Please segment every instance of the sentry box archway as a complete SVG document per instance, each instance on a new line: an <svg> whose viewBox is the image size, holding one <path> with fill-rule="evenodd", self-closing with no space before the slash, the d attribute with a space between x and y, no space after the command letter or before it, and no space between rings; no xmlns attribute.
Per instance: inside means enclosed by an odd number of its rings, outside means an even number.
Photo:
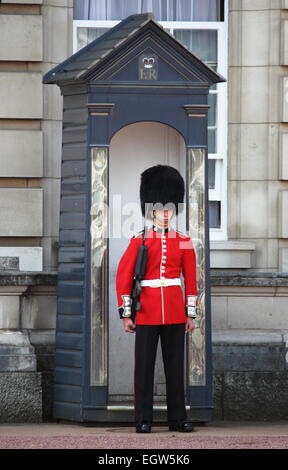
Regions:
<svg viewBox="0 0 288 470"><path fill-rule="evenodd" d="M108 327L112 316L120 322L117 311L109 312L109 273L109 250L111 241L107 235L108 213L97 209L100 203L109 205L109 157L111 140L117 131L133 123L148 122L161 123L172 128L182 136L185 142L184 175L186 182L186 228L193 240L197 256L200 311L197 329L187 338L186 389L186 403L189 418L195 421L210 421L213 408L210 303L209 261L207 117L209 88L216 83L227 81L165 31L155 20L152 13L131 15L46 74L43 80L44 84L58 84L63 96L63 135L61 177L61 197L59 245L56 344L53 409L55 418L80 422L133 421L133 401L111 403L108 391L108 364L109 354ZM166 403L154 404L154 421L166 420ZM126 355L132 358L131 344L127 343ZM127 168L125 184L129 185L130 168ZM124 367L118 373L120 383Z"/></svg>

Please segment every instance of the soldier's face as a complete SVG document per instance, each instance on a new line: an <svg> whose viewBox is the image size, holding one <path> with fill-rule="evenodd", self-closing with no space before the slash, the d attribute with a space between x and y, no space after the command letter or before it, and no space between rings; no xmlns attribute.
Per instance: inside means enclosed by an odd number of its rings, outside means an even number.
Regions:
<svg viewBox="0 0 288 470"><path fill-rule="evenodd" d="M170 209L159 209L152 211L152 218L154 215L154 222L155 222L162 226L167 225L168 225L173 214L173 211Z"/></svg>

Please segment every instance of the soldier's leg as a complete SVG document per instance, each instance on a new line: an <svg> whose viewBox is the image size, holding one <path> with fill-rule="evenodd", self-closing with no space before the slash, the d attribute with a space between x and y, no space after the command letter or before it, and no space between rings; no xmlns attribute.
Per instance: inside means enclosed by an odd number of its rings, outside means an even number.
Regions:
<svg viewBox="0 0 288 470"><path fill-rule="evenodd" d="M187 418L185 403L184 366L185 350L185 323L162 325L162 329L160 333L162 354L166 381L167 414L168 421L181 421Z"/></svg>
<svg viewBox="0 0 288 470"><path fill-rule="evenodd" d="M153 418L153 396L154 374L155 363L159 334L159 325L136 325L135 350L134 375L134 418L136 422L148 421L152 422Z"/></svg>

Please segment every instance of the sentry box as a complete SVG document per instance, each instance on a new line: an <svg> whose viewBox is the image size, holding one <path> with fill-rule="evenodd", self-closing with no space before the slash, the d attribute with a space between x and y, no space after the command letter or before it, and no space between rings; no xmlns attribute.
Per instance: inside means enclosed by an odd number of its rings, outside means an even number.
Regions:
<svg viewBox="0 0 288 470"><path fill-rule="evenodd" d="M130 236L141 230L142 224L138 191L141 172L149 166L160 163L177 167L185 179L186 193L183 229L191 235L196 250L198 285L200 306L196 329L186 337L186 402L188 418L194 421L205 422L211 420L213 407L212 392L211 317L210 299L208 193L208 105L209 89L226 80L167 32L155 21L152 13L131 15L54 68L44 76L43 83L59 85L63 99L63 127L57 305L56 344L53 411L55 418L83 422L134 422L133 386L134 336L125 334L118 314L115 287L115 277L118 262L129 241L121 232L111 234L110 228L116 226L115 217L123 216L120 208L131 200L139 206L139 225ZM154 407L154 421L166 421L165 382L160 361L156 360Z"/></svg>

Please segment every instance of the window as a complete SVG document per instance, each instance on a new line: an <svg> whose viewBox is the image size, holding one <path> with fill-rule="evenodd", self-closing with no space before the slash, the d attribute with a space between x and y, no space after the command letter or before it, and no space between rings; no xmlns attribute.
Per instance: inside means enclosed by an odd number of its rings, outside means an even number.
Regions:
<svg viewBox="0 0 288 470"><path fill-rule="evenodd" d="M75 52L95 39L126 17L134 13L153 12L156 20L172 35L186 46L212 68L227 78L228 46L228 0L95 0L74 0L73 48ZM220 83L210 88L209 99L210 108L208 114L209 198L210 235L211 240L227 239L227 106L227 83Z"/></svg>

